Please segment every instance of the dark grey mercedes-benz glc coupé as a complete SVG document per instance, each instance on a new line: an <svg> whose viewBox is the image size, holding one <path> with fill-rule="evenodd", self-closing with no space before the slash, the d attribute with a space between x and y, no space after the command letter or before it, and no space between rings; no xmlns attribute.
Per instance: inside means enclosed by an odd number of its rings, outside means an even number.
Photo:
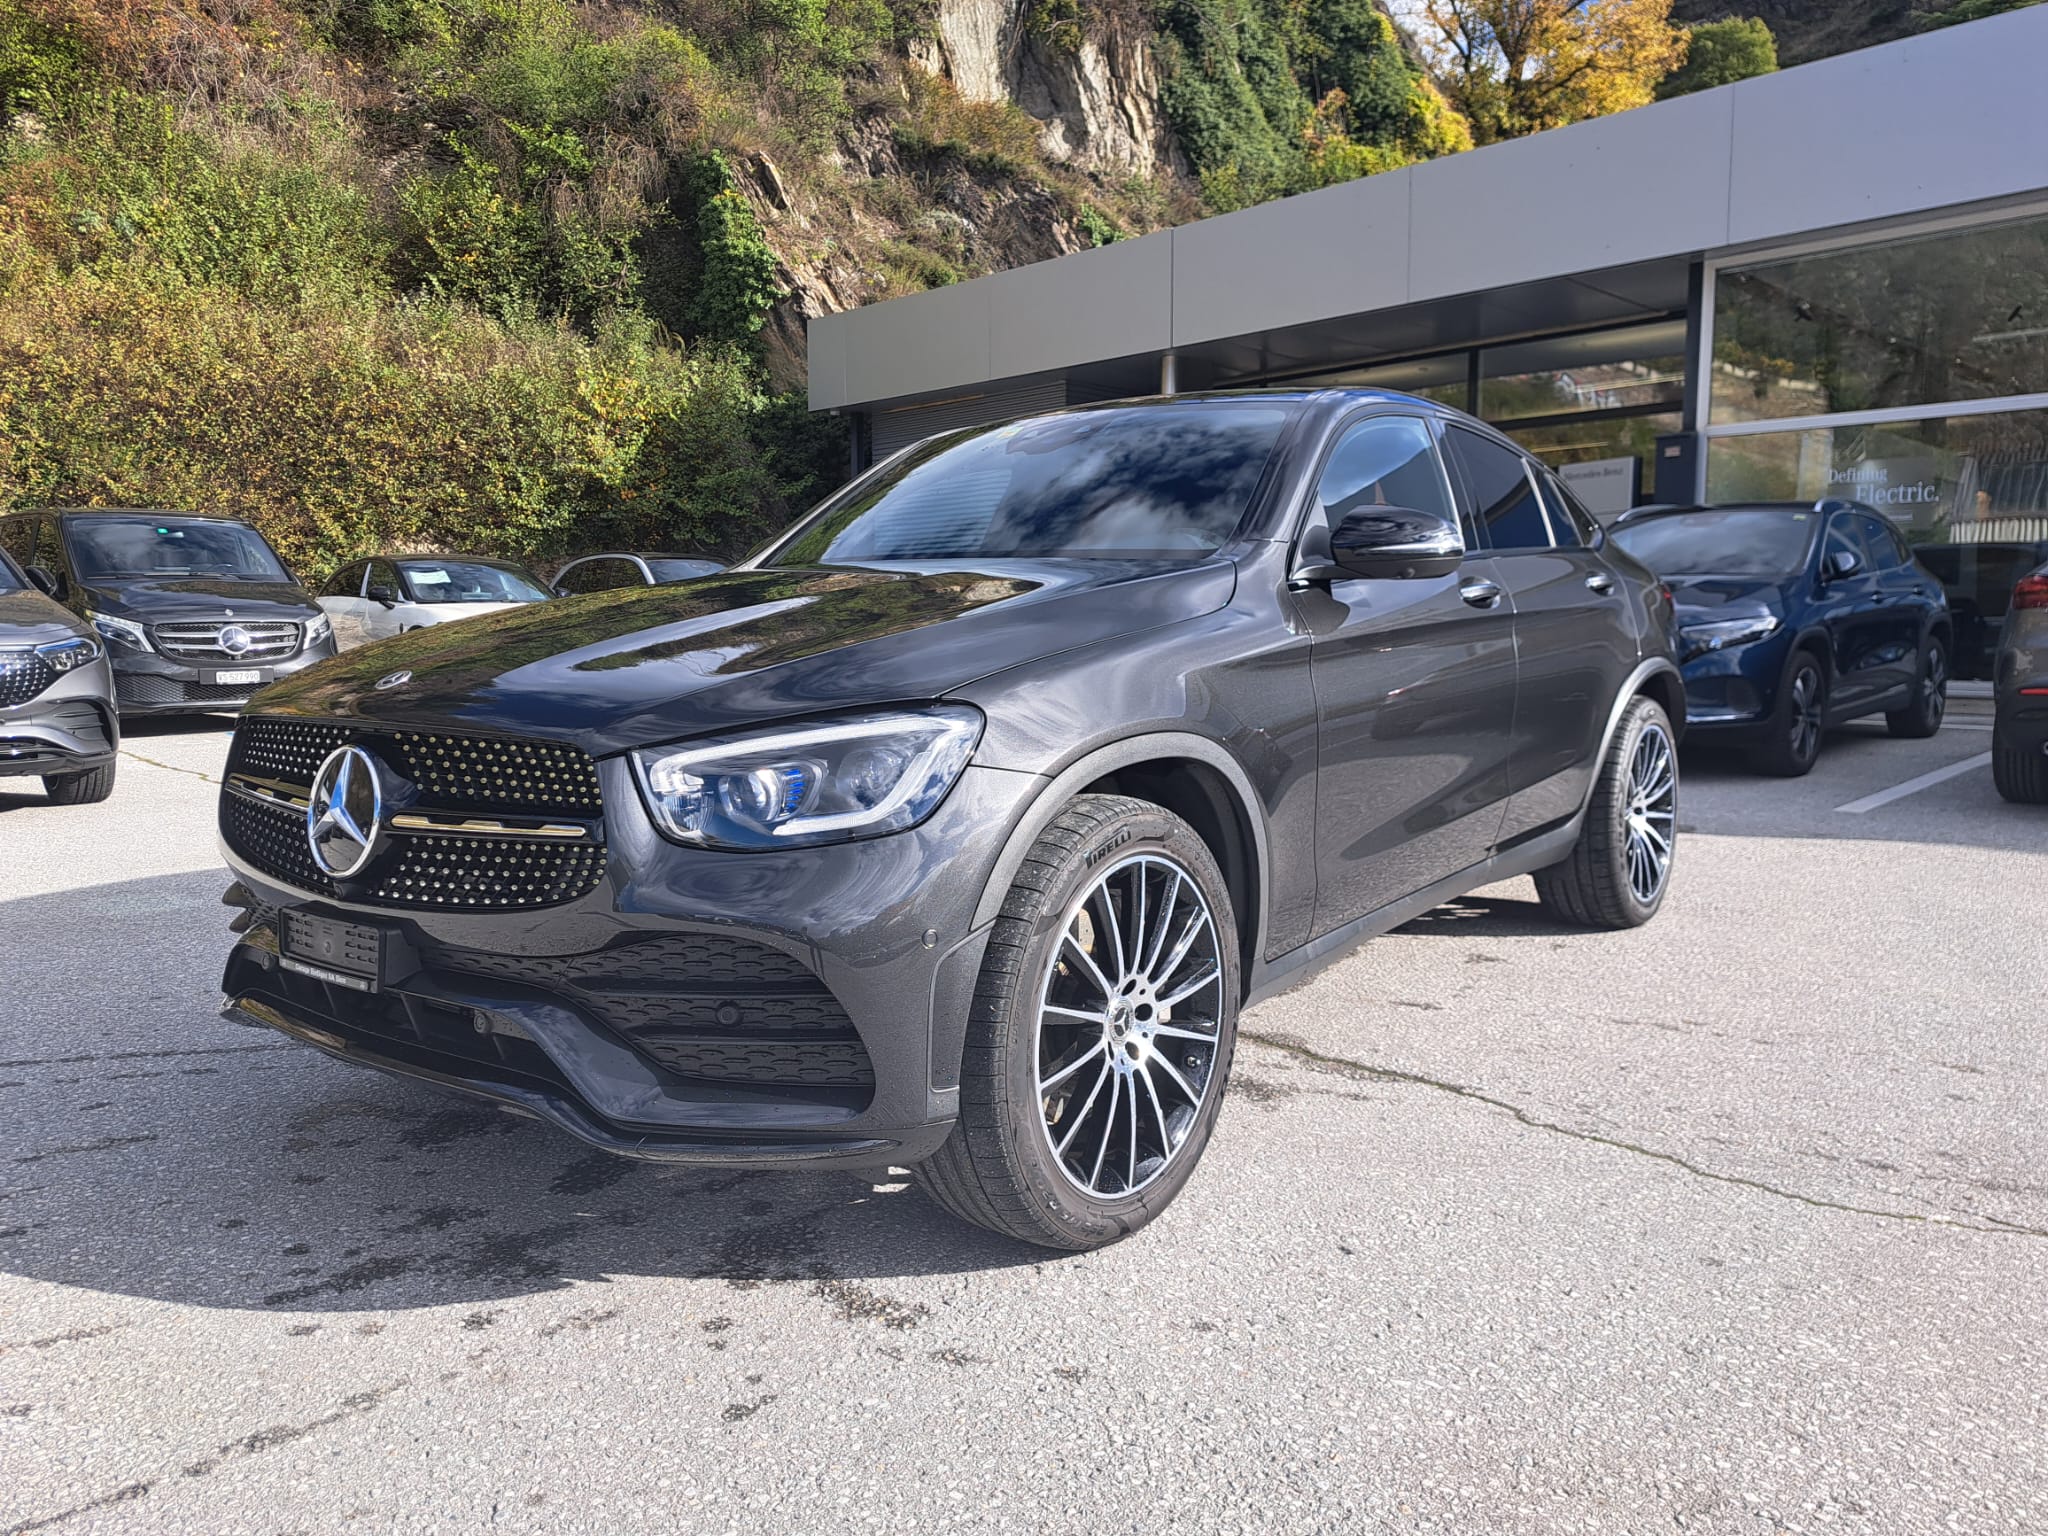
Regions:
<svg viewBox="0 0 2048 1536"><path fill-rule="evenodd" d="M368 646L265 691L238 725L219 808L240 937L225 971L228 1012L346 1058L495 1099L622 1155L705 1164L915 1166L934 1198L962 1217L1036 1243L1084 1249L1132 1232L1173 1199L1201 1157L1224 1093L1239 1012L1361 941L1480 884L1531 872L1549 909L1575 924L1629 927L1656 913L1673 870L1680 689L1667 594L1607 539L1548 469L1470 418L1404 395L1309 391L1197 396L1085 408L933 438L876 467L731 572L687 584L575 596Z"/></svg>

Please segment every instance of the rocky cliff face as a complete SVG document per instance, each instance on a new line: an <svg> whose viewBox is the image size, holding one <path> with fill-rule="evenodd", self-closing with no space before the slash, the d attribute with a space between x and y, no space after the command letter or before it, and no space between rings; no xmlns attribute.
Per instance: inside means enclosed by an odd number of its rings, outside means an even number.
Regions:
<svg viewBox="0 0 2048 1536"><path fill-rule="evenodd" d="M1094 16L1073 46L1032 32L1029 0L942 0L930 38L911 46L912 60L949 80L969 101L1012 101L1043 123L1041 144L1050 159L1096 173L1153 175L1168 169L1183 169L1158 106L1159 80L1147 30L1130 19L1112 15Z"/></svg>

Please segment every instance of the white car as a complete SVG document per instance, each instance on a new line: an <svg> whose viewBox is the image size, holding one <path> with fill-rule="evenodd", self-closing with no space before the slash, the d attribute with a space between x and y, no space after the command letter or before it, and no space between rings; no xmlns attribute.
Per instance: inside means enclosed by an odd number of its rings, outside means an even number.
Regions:
<svg viewBox="0 0 2048 1536"><path fill-rule="evenodd" d="M475 557L394 557L354 562L341 568L324 586L317 601L330 618L338 646L344 649L412 630L548 599L551 594L539 579L515 563Z"/></svg>

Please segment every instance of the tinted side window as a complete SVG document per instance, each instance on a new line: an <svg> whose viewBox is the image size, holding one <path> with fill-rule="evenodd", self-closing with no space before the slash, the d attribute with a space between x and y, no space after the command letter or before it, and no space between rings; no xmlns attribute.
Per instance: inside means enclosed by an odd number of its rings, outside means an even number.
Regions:
<svg viewBox="0 0 2048 1536"><path fill-rule="evenodd" d="M321 590L319 595L333 597L355 597L360 595L366 566L364 562L357 562L344 567L333 575Z"/></svg>
<svg viewBox="0 0 2048 1536"><path fill-rule="evenodd" d="M1448 520L1456 519L1448 484L1426 423L1415 417L1384 416L1367 419L1347 429L1328 460L1317 488L1318 511L1332 528L1355 509L1377 506L1400 507L1433 513Z"/></svg>
<svg viewBox="0 0 2048 1536"><path fill-rule="evenodd" d="M1859 514L1855 520L1871 559L1872 568L1880 571L1898 568L1904 561L1895 533L1891 526L1880 519L1866 514Z"/></svg>
<svg viewBox="0 0 2048 1536"><path fill-rule="evenodd" d="M1582 505L1552 470L1544 468L1537 471L1554 543L1564 547L1586 547L1596 543L1598 536L1598 522Z"/></svg>
<svg viewBox="0 0 2048 1536"><path fill-rule="evenodd" d="M584 561L563 572L558 581L571 593L587 593L613 590L624 587L645 584L645 578L633 562L618 558L603 558Z"/></svg>
<svg viewBox="0 0 2048 1536"><path fill-rule="evenodd" d="M1860 571L1867 571L1871 564L1871 558L1848 516L1842 515L1831 520L1826 537L1823 555L1823 570L1828 566L1837 553L1848 553L1855 557Z"/></svg>
<svg viewBox="0 0 2048 1536"><path fill-rule="evenodd" d="M1448 433L1453 453L1461 466L1477 519L1486 527L1492 548L1502 551L1549 548L1551 539L1540 501L1520 455L1476 434L1455 427Z"/></svg>

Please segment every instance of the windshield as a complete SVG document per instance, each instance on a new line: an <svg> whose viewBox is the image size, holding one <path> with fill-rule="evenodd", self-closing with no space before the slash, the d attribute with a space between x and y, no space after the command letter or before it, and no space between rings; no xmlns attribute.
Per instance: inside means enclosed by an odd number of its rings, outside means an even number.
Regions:
<svg viewBox="0 0 2048 1536"><path fill-rule="evenodd" d="M274 582L291 580L276 555L253 528L229 522L141 517L67 519L66 530L76 572L85 581L139 577L199 577Z"/></svg>
<svg viewBox="0 0 2048 1536"><path fill-rule="evenodd" d="M18 574L10 558L4 553L0 553L0 594L19 592L26 589L26 583Z"/></svg>
<svg viewBox="0 0 2048 1536"><path fill-rule="evenodd" d="M1804 569L1819 516L1811 511L1755 510L1716 510L1656 515L1609 529L1614 542L1660 577L1709 576L1787 578Z"/></svg>
<svg viewBox="0 0 2048 1536"><path fill-rule="evenodd" d="M548 595L536 580L515 569L476 561L433 560L399 563L413 601L424 604L520 603L544 600Z"/></svg>
<svg viewBox="0 0 2048 1536"><path fill-rule="evenodd" d="M948 435L918 448L856 494L827 505L767 562L772 566L991 558L1197 559L1213 552L1231 535L1250 503L1275 444L1297 408L1291 403L1234 401L1104 409L1051 416Z"/></svg>

